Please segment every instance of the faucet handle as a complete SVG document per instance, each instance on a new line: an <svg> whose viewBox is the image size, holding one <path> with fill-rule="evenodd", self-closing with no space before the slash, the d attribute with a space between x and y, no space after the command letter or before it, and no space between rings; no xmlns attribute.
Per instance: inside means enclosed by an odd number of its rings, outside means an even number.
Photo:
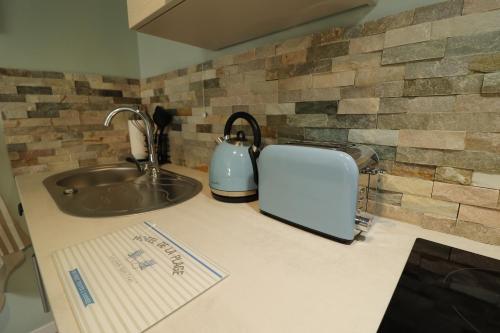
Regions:
<svg viewBox="0 0 500 333"><path fill-rule="evenodd" d="M130 163L134 163L139 171L142 172L146 171L145 170L145 166L143 165L147 163L143 162L141 162L134 157L133 155L130 155L126 157L125 160Z"/></svg>
<svg viewBox="0 0 500 333"><path fill-rule="evenodd" d="M155 178L159 175L159 171L158 168L147 160L140 161L136 159L133 155L129 155L131 156L127 156L125 160L128 162L133 163L135 164L139 172L144 173L146 173L154 178Z"/></svg>

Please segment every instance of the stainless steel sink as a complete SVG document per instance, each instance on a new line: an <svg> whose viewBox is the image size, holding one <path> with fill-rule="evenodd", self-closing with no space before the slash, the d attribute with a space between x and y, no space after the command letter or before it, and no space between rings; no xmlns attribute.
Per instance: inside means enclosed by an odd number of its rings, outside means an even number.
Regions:
<svg viewBox="0 0 500 333"><path fill-rule="evenodd" d="M192 198L201 191L202 185L197 180L164 170L160 170L158 177L154 179L150 176L140 171L132 164L115 164L77 169L57 174L46 178L43 183L60 209L67 214L83 217L105 217L131 214L150 211L174 205Z"/></svg>

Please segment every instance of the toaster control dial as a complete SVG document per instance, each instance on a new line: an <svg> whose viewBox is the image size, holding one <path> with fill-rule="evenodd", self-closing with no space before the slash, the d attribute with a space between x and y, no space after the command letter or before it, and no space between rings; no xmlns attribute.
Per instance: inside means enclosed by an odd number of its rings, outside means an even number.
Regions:
<svg viewBox="0 0 500 333"><path fill-rule="evenodd" d="M355 229L361 232L367 232L370 228L373 222L373 218L371 217L366 217L358 215L356 215L355 220Z"/></svg>

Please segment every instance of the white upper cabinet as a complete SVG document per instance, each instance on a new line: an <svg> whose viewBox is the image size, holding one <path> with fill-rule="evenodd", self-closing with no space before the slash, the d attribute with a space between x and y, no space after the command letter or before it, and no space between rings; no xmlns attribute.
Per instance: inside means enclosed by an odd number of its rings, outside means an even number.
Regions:
<svg viewBox="0 0 500 333"><path fill-rule="evenodd" d="M127 0L128 8L129 26L137 31L209 49L219 49L282 30L353 8L368 4L373 4L376 0Z"/></svg>
<svg viewBox="0 0 500 333"><path fill-rule="evenodd" d="M129 27L138 31L142 25L147 23L153 20L184 0L127 0L128 15Z"/></svg>

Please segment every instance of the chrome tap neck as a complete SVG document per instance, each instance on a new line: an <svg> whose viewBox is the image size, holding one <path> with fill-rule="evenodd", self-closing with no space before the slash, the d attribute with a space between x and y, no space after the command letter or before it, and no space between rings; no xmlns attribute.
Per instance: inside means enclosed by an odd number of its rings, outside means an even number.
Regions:
<svg viewBox="0 0 500 333"><path fill-rule="evenodd" d="M147 173L154 178L158 177L159 172L159 168L157 156L154 147L154 137L153 133L154 125L152 120L150 116L145 112L141 112L139 108L135 109L127 107L120 107L110 112L107 116L104 122L104 126L109 127L113 118L119 113L124 112L130 112L140 117L144 122L147 141L148 151L148 161L144 168Z"/></svg>

